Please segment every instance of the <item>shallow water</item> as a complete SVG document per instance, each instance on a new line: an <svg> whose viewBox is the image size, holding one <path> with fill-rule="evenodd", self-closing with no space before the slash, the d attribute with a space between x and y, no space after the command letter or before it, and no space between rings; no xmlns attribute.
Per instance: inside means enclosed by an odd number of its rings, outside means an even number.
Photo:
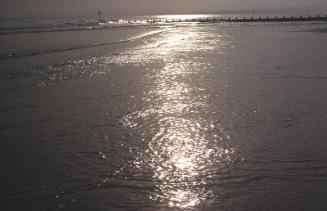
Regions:
<svg viewBox="0 0 327 211"><path fill-rule="evenodd" d="M322 210L326 209L327 179L326 130L327 86L326 81L327 33L304 32L312 28L324 27L324 24L194 24L165 28L161 32L104 48L100 46L95 48L10 59L23 67L9 65L8 60L0 61L1 70L8 68L6 74L1 75L0 133L1 139L1 191L0 196L1 204L11 210ZM42 60L44 64L34 65Z"/></svg>

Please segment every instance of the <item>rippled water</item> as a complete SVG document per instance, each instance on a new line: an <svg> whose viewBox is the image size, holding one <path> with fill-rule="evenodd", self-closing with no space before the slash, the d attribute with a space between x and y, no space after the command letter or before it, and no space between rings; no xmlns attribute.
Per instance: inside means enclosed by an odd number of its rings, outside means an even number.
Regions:
<svg viewBox="0 0 327 211"><path fill-rule="evenodd" d="M327 207L325 200L327 192L327 163L325 137L327 98L325 94L327 59L326 33L304 32L312 28L324 28L324 24L311 25L307 23L287 24L193 24L164 28L158 32L124 43L119 43L108 50L94 48L89 56L37 66L32 65L23 70L19 69L1 76L1 163L1 201L8 210L323 210ZM17 62L25 63L27 58L16 58ZM40 55L28 59L41 59ZM1 66L6 67L7 63L2 61ZM56 57L56 53L48 57Z"/></svg>
<svg viewBox="0 0 327 211"><path fill-rule="evenodd" d="M234 155L236 149L232 146L224 146L223 143L232 138L221 124L215 124L215 119L203 117L203 111L207 110L209 96L204 93L204 89L185 79L196 79L196 75L207 68L213 70L212 66L200 58L196 61L190 62L189 56L192 57L192 53L197 52L214 50L215 44L220 42L220 36L215 36L193 29L185 28L181 34L179 29L165 34L154 42L151 46L162 46L153 48L145 53L141 52L137 54L145 57L139 59L139 63L147 63L157 59L164 63L162 68L149 76L150 89L143 93L143 101L147 102L147 106L123 117L123 125L148 143L145 151L136 156L133 168L139 169L150 168L153 172L152 179L155 183L155 191L150 195L151 199L165 203L169 206L183 208L197 206L212 193L208 187L206 180L213 177L214 172L229 165L236 159Z"/></svg>

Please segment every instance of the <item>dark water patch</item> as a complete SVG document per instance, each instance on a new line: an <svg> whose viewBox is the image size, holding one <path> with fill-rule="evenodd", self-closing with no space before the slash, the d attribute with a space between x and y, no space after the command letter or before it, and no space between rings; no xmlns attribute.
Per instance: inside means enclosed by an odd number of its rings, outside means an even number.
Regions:
<svg viewBox="0 0 327 211"><path fill-rule="evenodd" d="M312 29L306 30L303 32L308 32L323 33L327 33L327 28L315 28L317 29Z"/></svg>
<svg viewBox="0 0 327 211"><path fill-rule="evenodd" d="M146 33L126 39L122 39L117 41L106 42L96 43L85 45L76 46L72 47L47 49L38 51L15 53L10 53L6 55L0 55L0 60L15 59L13 58L22 57L30 57L44 54L48 54L60 52L73 51L84 49L93 48L104 46L116 45L135 41L151 36L153 36L161 33L167 30L168 29L163 29L158 31L158 30Z"/></svg>
<svg viewBox="0 0 327 211"><path fill-rule="evenodd" d="M13 53L6 55L4 55L0 56L0 60L4 60L19 57L35 56L38 55L47 54L59 52L71 51L83 49L99 47L100 46L104 46L118 44L131 41L133 40L123 40L122 41L103 43L97 43L92 45L75 47L65 48L55 49L51 49L42 51L25 53Z"/></svg>

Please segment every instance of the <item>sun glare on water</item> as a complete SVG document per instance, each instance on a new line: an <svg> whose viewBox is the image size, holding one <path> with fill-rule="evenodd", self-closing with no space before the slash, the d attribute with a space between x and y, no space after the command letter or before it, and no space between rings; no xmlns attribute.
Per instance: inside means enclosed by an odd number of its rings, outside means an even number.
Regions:
<svg viewBox="0 0 327 211"><path fill-rule="evenodd" d="M208 64L198 62L189 62L185 56L197 50L202 50L206 47L200 44L202 33L190 29L186 31L177 33L171 32L163 35L151 45L153 50L152 55L163 61L164 65L160 70L155 70L155 76L152 76L153 85L144 97L144 102L151 102L149 108L138 111L125 118L126 125L132 127L138 127L137 131L141 130L156 131L148 143L148 149L146 161L152 170L156 191L149 197L153 200L166 204L171 207L187 208L196 206L210 197L211 193L207 186L206 176L218 165L232 162L231 157L235 150L232 148L225 148L219 144L219 140L228 138L229 136L220 125L215 125L215 123L205 118L199 110L208 106L207 101L207 96L198 96L197 94L201 88L197 87L185 80L190 74L197 74L197 71L207 68ZM149 118L152 123L148 125ZM216 131L220 131L218 135Z"/></svg>

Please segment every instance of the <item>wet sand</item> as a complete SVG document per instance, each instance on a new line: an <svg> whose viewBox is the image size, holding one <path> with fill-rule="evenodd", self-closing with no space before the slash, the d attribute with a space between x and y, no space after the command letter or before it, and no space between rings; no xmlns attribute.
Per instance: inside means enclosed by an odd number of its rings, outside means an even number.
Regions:
<svg viewBox="0 0 327 211"><path fill-rule="evenodd" d="M322 33L306 33L294 31L313 26L304 24L286 24L254 25L222 24L196 25L172 27L165 31L130 42L107 47L100 47L72 52L64 52L0 61L1 69L8 68L6 73L1 75L0 134L1 204L9 210L324 210L327 206L325 199L327 192L326 173L327 151L326 136L327 80L326 67L327 37ZM38 61L44 65L35 65Z"/></svg>

